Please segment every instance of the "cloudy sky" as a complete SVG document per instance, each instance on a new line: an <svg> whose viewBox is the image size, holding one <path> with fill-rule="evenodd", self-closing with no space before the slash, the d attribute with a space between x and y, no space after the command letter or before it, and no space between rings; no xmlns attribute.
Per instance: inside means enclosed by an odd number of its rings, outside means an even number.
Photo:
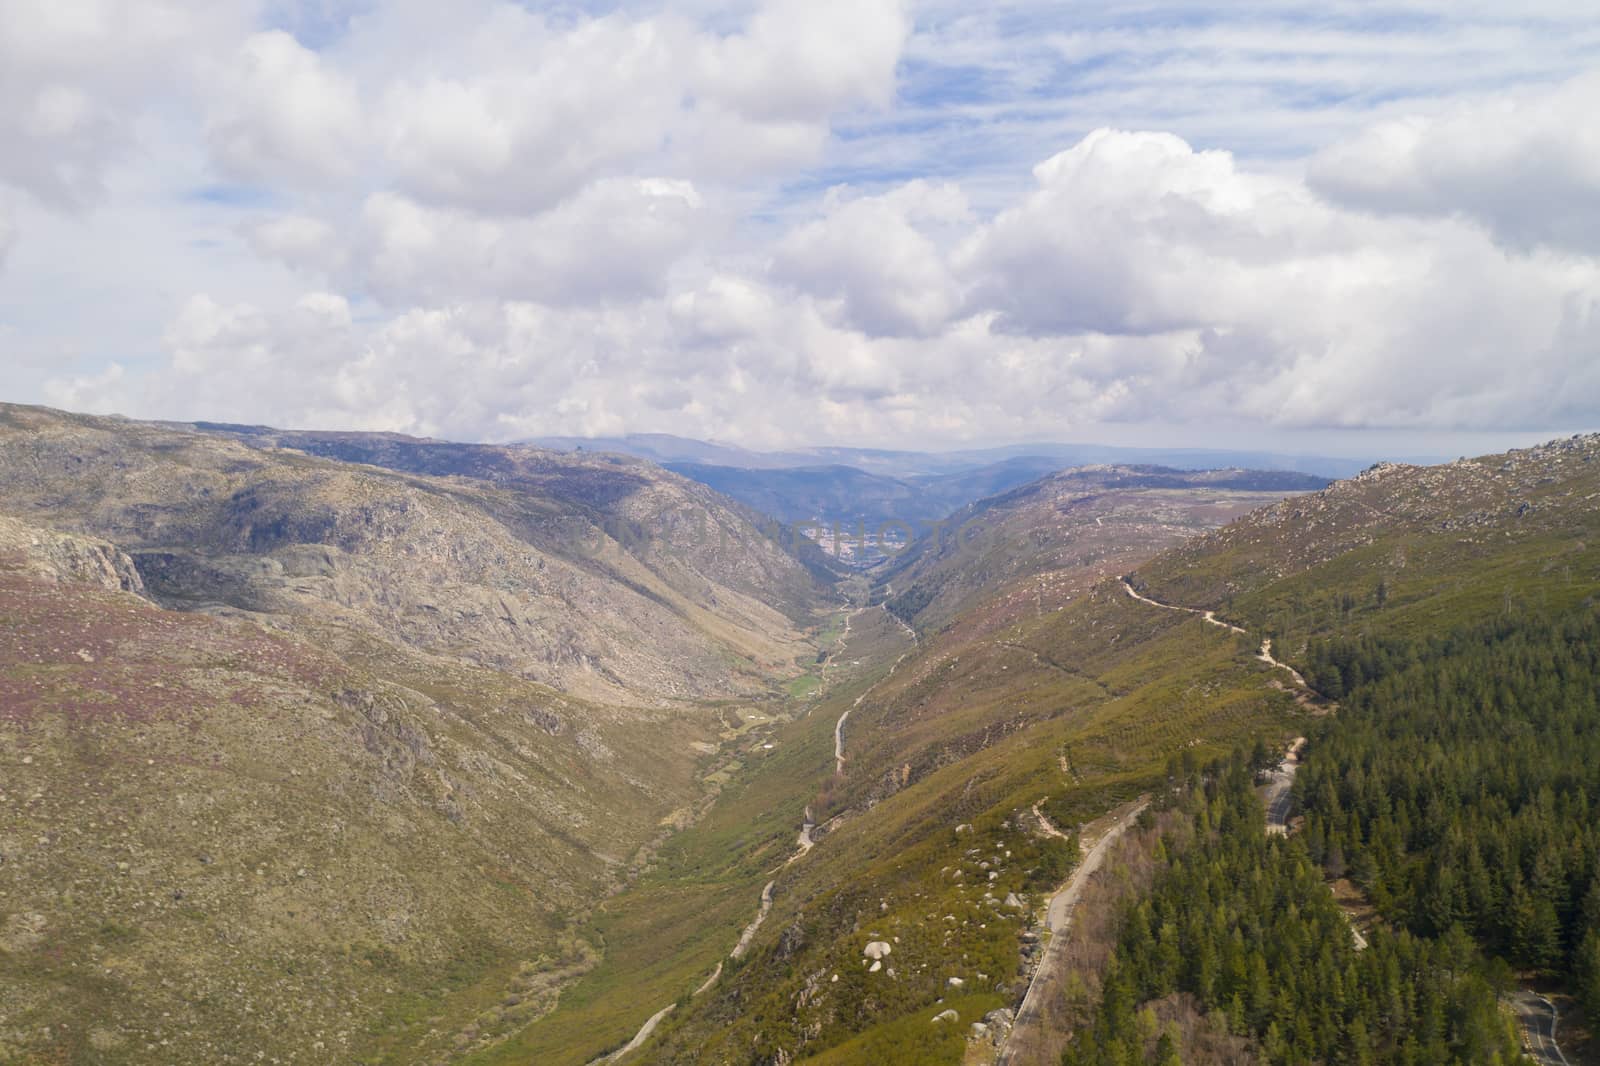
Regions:
<svg viewBox="0 0 1600 1066"><path fill-rule="evenodd" d="M1076 0L786 0L547 4L452 0L0 0L0 398L140 416L394 430L469 440L656 430L767 447L811 443L950 447L1024 439L1266 445L1357 454L1387 449L1448 455L1600 426L1600 29L1594 0L1083 2Z"/></svg>

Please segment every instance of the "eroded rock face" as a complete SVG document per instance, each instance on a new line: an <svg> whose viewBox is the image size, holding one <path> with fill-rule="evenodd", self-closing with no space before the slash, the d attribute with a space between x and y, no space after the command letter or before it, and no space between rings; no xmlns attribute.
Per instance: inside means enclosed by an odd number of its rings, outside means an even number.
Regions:
<svg viewBox="0 0 1600 1066"><path fill-rule="evenodd" d="M0 566L8 562L35 575L58 581L84 582L110 591L125 591L145 595L145 585L133 559L115 546L96 538L60 532L28 524L0 514Z"/></svg>
<svg viewBox="0 0 1600 1066"><path fill-rule="evenodd" d="M142 592L165 607L216 613L243 612L340 627L608 702L650 703L759 694L769 676L815 656L800 631L825 593L807 566L761 533L750 517L705 488L639 461L358 434L285 434L238 430L222 437L182 427L78 416L0 404L0 513L62 533L27 544L37 567Z"/></svg>

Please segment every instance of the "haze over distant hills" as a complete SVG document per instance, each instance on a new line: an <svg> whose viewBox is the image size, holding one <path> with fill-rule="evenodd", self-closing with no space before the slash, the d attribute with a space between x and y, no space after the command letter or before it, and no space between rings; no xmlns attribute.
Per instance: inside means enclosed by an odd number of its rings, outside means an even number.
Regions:
<svg viewBox="0 0 1600 1066"><path fill-rule="evenodd" d="M1350 477L1380 459L1424 464L1440 461L1439 457L1335 457L1264 451L1169 447L1135 447L1080 443L1039 442L946 451L921 451L823 446L775 451L759 451L728 444L657 433L637 433L611 437L545 436L526 442L558 451L582 450L627 454L670 466L681 463L754 469L781 469L843 466L882 476L897 478L951 474L1023 459L1049 460L1048 470L1091 464L1157 465L1186 470L1229 468L1294 471L1332 478Z"/></svg>
<svg viewBox="0 0 1600 1066"><path fill-rule="evenodd" d="M618 453L649 459L689 478L708 485L762 513L788 523L816 522L875 531L887 523L904 524L907 537L971 504L1064 469L1088 466L1135 466L1182 471L1237 469L1299 473L1323 480L1301 484L1300 489L1319 488L1326 480L1354 475L1372 460L1264 452L1174 448L1140 448L1084 444L1036 443L942 452L829 447L767 452L662 434L632 434L605 438L548 437L533 442L544 448Z"/></svg>

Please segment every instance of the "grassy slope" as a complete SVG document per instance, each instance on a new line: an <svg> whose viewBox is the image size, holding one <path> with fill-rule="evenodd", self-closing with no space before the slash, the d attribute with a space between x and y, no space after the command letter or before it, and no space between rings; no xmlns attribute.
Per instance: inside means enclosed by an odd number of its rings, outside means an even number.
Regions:
<svg viewBox="0 0 1600 1066"><path fill-rule="evenodd" d="M789 853L801 811L808 801L823 820L838 814L811 854L778 871L772 911L743 964L728 964L716 985L668 1015L636 1062L754 1062L782 1051L822 1056L822 1062L891 1062L890 1048L918 1062L958 1061L965 1040L930 1039L931 1015L952 1005L966 1024L1019 996L1021 912L1000 905L1014 891L1037 907L1060 877L1027 809L1038 800L1058 824L1073 826L1158 783L1169 755L1195 747L1214 753L1252 734L1289 735L1300 712L1235 637L1179 616L1140 607L1102 578L1133 552L1105 522L1086 541L1091 568L1053 571L1048 591L1040 593L1032 573L1003 585L985 605L986 618L965 618L926 641L885 678L905 639L879 610L859 613L838 663L842 672L810 713L778 731L773 755L744 769L705 821L676 840L682 865L668 863L611 906L644 919L627 929L617 917L619 968L576 987L556 1012L483 1062L581 1062L626 1040L638 1023L709 975L718 954L703 947L673 960L670 928L714 911L720 950L730 947L764 883ZM876 937L898 937L889 975L865 973L861 948ZM832 778L832 724L865 693L846 725L846 774ZM672 895L674 885L695 885L691 900ZM727 891L745 908L720 909ZM945 982L954 975L966 983L957 994Z"/></svg>
<svg viewBox="0 0 1600 1066"><path fill-rule="evenodd" d="M1048 713L1001 727L985 742L886 792L882 774L844 783L841 804L852 812L780 884L777 902L754 957L685 1017L664 1028L661 1044L640 1061L746 1062L762 1048L832 1052L829 1061L893 1062L865 1049L891 1046L902 1026L927 1026L932 1015L947 1006L945 978L962 977L961 1027L1018 995L1020 914L985 904L984 894L1024 893L1036 905L1053 882L1029 878L1041 860L1039 839L1024 811L1039 798L1058 824L1073 825L1157 784L1168 756L1199 738L1204 751L1259 731L1282 735L1295 712L1289 700L1268 686L1264 669L1239 656L1235 642L1219 632L1171 618L1151 619L1109 589L1070 615L1080 626L1071 632L1039 634L1065 659L1081 654L1086 672L1097 669L1089 650L1110 639L1125 649L1097 666L1110 693L1090 694L1077 678L1058 683L1055 671L1015 667L956 683L933 678L948 713L961 720L973 704L995 712L1029 692ZM925 682L908 679L902 691L875 695L850 722L854 736L899 736L895 716L913 706ZM873 935L898 936L893 979L862 973L861 948ZM905 1062L958 1061L959 1043L954 1054L929 1047ZM979 862L996 858L992 883ZM937 733L923 712L915 729ZM1075 774L1064 773L1060 762L1069 752ZM868 753L852 764L881 766Z"/></svg>
<svg viewBox="0 0 1600 1066"><path fill-rule="evenodd" d="M960 1024L1015 995L1016 920L998 914L951 878L973 842L984 857L1026 846L1026 807L1040 796L1057 822L1070 825L1160 781L1166 758L1186 749L1203 756L1254 734L1278 740L1304 725L1273 671L1253 658L1255 641L1136 603L1107 582L1058 611L1008 611L1006 627L958 621L878 686L851 719L848 774L832 787L834 807L849 812L810 856L780 879L774 910L749 962L668 1022L638 1061L755 1062L782 1050L821 1062L958 1061L960 1046L936 1039L912 1052L901 1039L925 1032L933 1013L955 1003L938 977L964 975ZM1503 608L1509 597L1554 605L1592 596L1600 575L1594 542L1597 448L1589 445L1441 469L1382 471L1315 497L1296 499L1160 558L1141 571L1158 597L1212 607L1275 639L1290 659L1311 635L1368 626L1415 632ZM863 974L860 953L866 938L897 934L897 979ZM1026 887L1026 871L1002 861L995 893ZM1376 604L1380 579L1388 598Z"/></svg>
<svg viewBox="0 0 1600 1066"><path fill-rule="evenodd" d="M627 1041L647 1017L698 987L726 957L755 912L761 889L791 855L806 806L812 803L833 759L833 727L838 715L905 646L901 631L875 611L855 621L847 651L861 665L830 667L830 694L815 706L798 705L743 736L737 750L743 755L703 819L662 846L655 868L638 884L606 902L595 915L593 931L607 948L603 962L562 996L558 1011L472 1061L485 1064L518 1063L580 1064ZM824 628L824 647L841 636L837 622Z"/></svg>
<svg viewBox="0 0 1600 1066"><path fill-rule="evenodd" d="M581 910L616 874L604 853L625 857L657 831L655 823L696 795L694 743L709 737L703 716L681 711L618 714L473 666L419 662L383 645L330 650L244 622L162 611L130 594L36 578L12 558L0 573L0 970L7 992L0 1014L0 1050L92 1062L240 1061L256 1049L324 1062L414 1061L524 1023L550 1006L550 975L581 968L592 950L568 932L561 913Z"/></svg>
<svg viewBox="0 0 1600 1066"><path fill-rule="evenodd" d="M1139 570L1155 595L1170 602L1219 608L1228 617L1274 638L1280 656L1293 660L1312 638L1333 633L1422 634L1495 614L1514 604L1556 608L1592 596L1600 579L1600 547L1594 540L1600 521L1600 437L1590 437L1433 468L1389 467L1259 513L1248 520L1189 544ZM1381 583L1386 602L1377 602Z"/></svg>

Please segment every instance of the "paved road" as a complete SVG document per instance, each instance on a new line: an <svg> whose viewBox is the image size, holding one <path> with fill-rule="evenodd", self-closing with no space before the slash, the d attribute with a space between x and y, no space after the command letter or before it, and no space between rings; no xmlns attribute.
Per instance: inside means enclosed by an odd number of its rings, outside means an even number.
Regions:
<svg viewBox="0 0 1600 1066"><path fill-rule="evenodd" d="M1142 799L1118 816L1092 846L1064 885L1051 899L1047 907L1045 925L1050 934L1015 1020L997 1059L996 1066L1008 1066L1015 1061L1016 1048L1027 1043L1018 1037L1021 1032L1040 1023L1041 1004L1055 974L1061 966L1066 941L1065 934L1072 918L1072 913L1089 879L1102 865L1112 847L1148 804L1148 799Z"/></svg>
<svg viewBox="0 0 1600 1066"><path fill-rule="evenodd" d="M1300 737L1295 739L1277 769L1273 771L1267 785L1264 800L1266 810L1267 832L1271 834L1287 835L1288 821L1291 807L1292 787L1299 764L1299 756L1307 738Z"/></svg>
<svg viewBox="0 0 1600 1066"><path fill-rule="evenodd" d="M1536 1062L1553 1066L1569 1066L1568 1061L1555 1040L1559 1015L1553 1003L1534 992L1523 990L1512 994L1508 997L1516 1013L1525 1051Z"/></svg>

